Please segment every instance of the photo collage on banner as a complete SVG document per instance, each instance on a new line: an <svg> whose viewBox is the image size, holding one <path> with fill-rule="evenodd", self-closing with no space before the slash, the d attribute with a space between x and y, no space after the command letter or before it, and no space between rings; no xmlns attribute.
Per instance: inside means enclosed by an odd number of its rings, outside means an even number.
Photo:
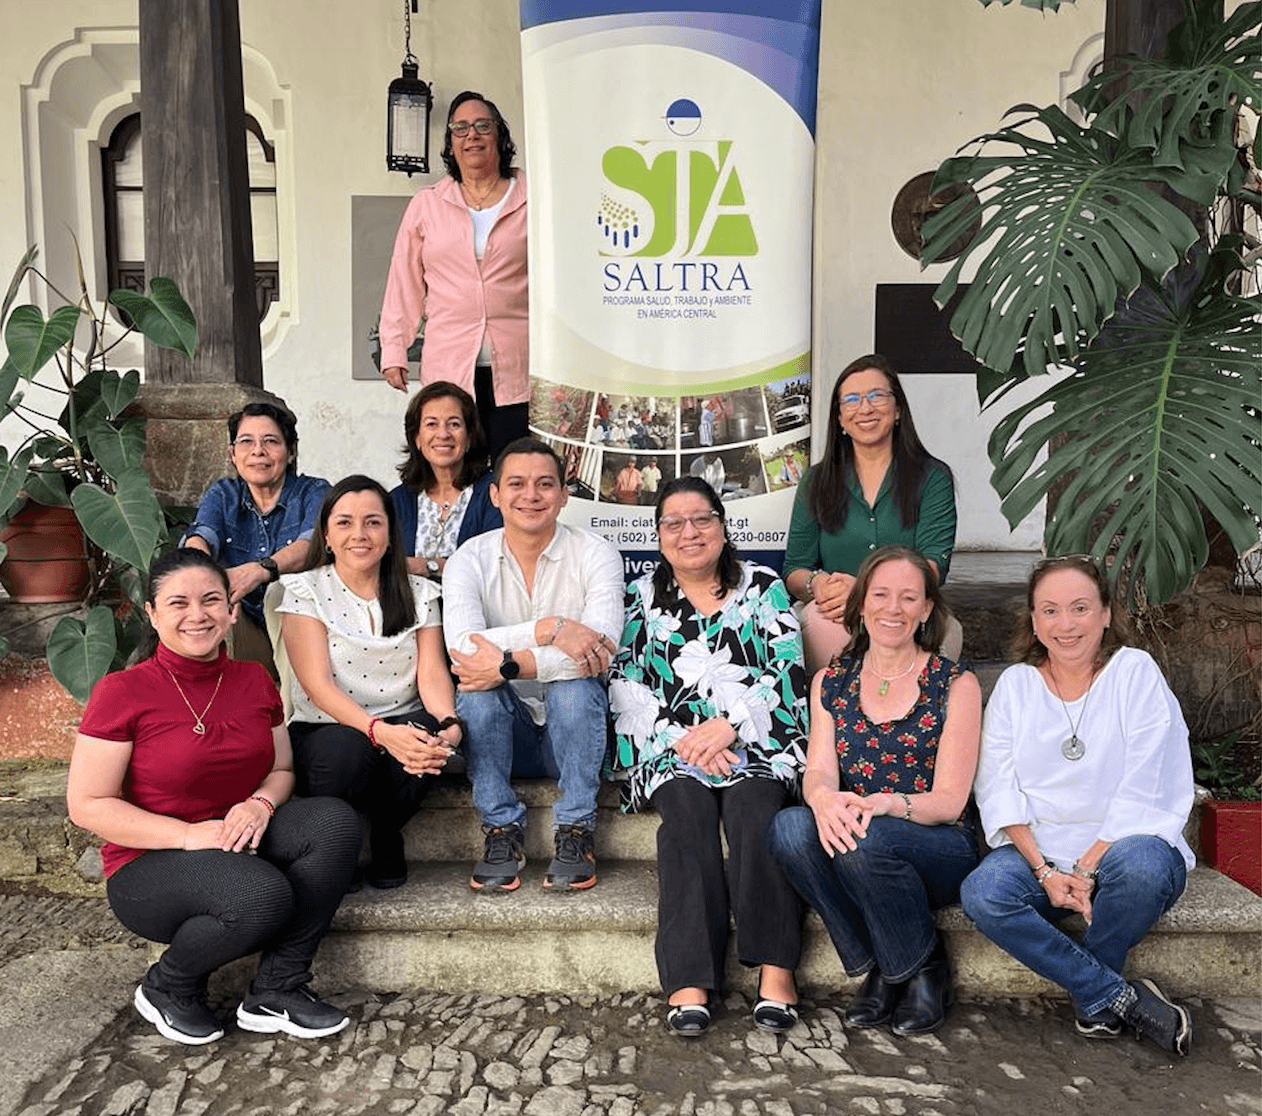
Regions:
<svg viewBox="0 0 1262 1116"><path fill-rule="evenodd" d="M657 560L652 508L661 485L682 474L704 477L724 499L731 538L745 556L780 567L794 491L810 459L811 236L820 1L648 0L640 6L614 0L521 0L525 126L530 139L531 425L564 459L570 499L564 520L602 532L623 551L629 576Z"/></svg>

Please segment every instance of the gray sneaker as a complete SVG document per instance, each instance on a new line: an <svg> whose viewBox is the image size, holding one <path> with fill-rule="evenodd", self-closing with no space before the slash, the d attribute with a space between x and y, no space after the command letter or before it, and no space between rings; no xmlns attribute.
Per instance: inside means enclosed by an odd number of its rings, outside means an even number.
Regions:
<svg viewBox="0 0 1262 1116"><path fill-rule="evenodd" d="M1147 1037L1168 1052L1181 1056L1188 1055L1192 1037L1192 1023L1187 1009L1170 1001L1151 980L1142 979L1129 983L1136 998L1119 1012L1123 1021L1133 1027L1140 1036Z"/></svg>
<svg viewBox="0 0 1262 1116"><path fill-rule="evenodd" d="M597 881L595 867L594 836L592 832L575 825L559 825L556 830L555 841L556 854L550 863L544 881L544 887L557 890L585 890L595 885Z"/></svg>
<svg viewBox="0 0 1262 1116"><path fill-rule="evenodd" d="M524 832L519 824L510 824L499 827L483 827L485 835L484 858L475 865L470 883L473 890L515 891L520 885L519 873L526 863L524 852Z"/></svg>

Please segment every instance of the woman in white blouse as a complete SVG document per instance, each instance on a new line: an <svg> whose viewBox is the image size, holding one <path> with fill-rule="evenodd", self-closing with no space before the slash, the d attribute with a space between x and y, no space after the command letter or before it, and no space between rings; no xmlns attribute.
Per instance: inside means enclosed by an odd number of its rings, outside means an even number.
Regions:
<svg viewBox="0 0 1262 1116"><path fill-rule="evenodd" d="M961 886L962 908L986 935L1028 967L1067 990L1075 1004L1077 1032L1091 1038L1115 1037L1128 1025L1172 1053L1187 1054L1193 1029L1187 1009L1169 1001L1151 980L1127 981L1121 974L1127 954L1181 895L1194 858L1182 835L1194 796L1187 730L1177 701L1149 654L1123 644L1123 614L1111 612L1108 582L1091 558L1074 556L1046 559L1035 566L1028 587L1029 621L1017 638L1019 663L1003 672L987 705L975 794L987 841L994 849ZM1055 925L1074 911L1087 923L1079 941Z"/></svg>
<svg viewBox="0 0 1262 1116"><path fill-rule="evenodd" d="M408 878L401 828L415 813L427 788L425 776L439 773L462 740L463 725L454 714L454 693L443 646L438 587L423 577L408 574L393 508L382 485L364 475L345 477L325 495L306 570L283 578L284 596L279 608L286 651L293 671L293 717L290 724L299 794L337 796L348 800L369 818L371 860L365 878L377 888L399 887Z"/></svg>

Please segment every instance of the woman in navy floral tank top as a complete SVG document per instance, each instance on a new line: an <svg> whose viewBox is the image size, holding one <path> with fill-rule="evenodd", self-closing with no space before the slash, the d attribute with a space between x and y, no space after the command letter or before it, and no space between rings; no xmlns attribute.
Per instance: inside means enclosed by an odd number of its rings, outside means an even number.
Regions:
<svg viewBox="0 0 1262 1116"><path fill-rule="evenodd" d="M931 1032L944 1022L951 998L949 963L932 912L957 900L960 884L979 860L969 795L978 757L982 696L975 676L937 653L949 615L939 593L936 574L922 556L907 547L887 546L874 551L861 565L846 609L845 626L855 634L844 652L813 678L807 767L803 783L804 806L781 811L770 830L770 846L793 886L821 914L847 974L866 978L845 1017L854 1026L890 1025L897 1036Z"/></svg>

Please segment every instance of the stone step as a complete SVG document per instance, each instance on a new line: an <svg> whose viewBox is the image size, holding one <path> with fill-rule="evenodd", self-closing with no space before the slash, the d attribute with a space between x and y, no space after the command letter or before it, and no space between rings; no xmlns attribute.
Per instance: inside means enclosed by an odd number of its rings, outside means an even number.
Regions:
<svg viewBox="0 0 1262 1116"><path fill-rule="evenodd" d="M518 892L480 895L469 888L469 861L413 863L408 884L389 893L367 889L344 900L318 958L319 979L331 986L391 991L608 993L659 989L654 961L657 893L656 870L650 861L600 861L598 886L580 894L551 893L540 887L546 860L528 863ZM1132 953L1128 971L1152 977L1171 995L1223 996L1257 985L1262 966L1262 899L1213 870L1198 867L1190 874L1186 894ZM1033 996L1060 992L986 941L956 906L936 916L954 963L957 990L964 995ZM804 991L823 992L858 983L845 978L820 919L808 914L799 983ZM729 959L728 984L749 993L755 991L755 975Z"/></svg>

